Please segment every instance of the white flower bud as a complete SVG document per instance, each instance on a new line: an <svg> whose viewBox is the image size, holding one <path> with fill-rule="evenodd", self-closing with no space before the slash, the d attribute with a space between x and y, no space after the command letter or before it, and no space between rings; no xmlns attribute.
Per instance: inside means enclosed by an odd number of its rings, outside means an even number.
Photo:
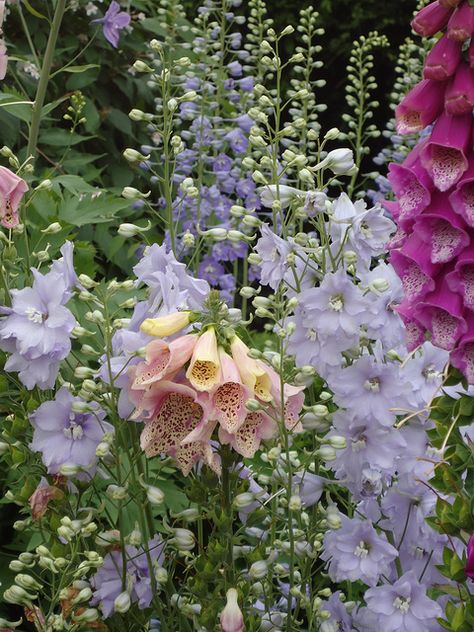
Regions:
<svg viewBox="0 0 474 632"><path fill-rule="evenodd" d="M257 400L253 399L249 399L245 404L246 409L251 412L256 412L260 410L261 410L262 406Z"/></svg>
<svg viewBox="0 0 474 632"><path fill-rule="evenodd" d="M322 460L327 461L332 461L336 459L337 455L335 450L332 446L328 445L322 445L317 451L318 455L320 456Z"/></svg>
<svg viewBox="0 0 474 632"><path fill-rule="evenodd" d="M150 113L146 113L141 110L135 108L130 111L128 115L131 120L138 122L142 121L146 121L149 122L153 120L154 116L154 115Z"/></svg>
<svg viewBox="0 0 474 632"><path fill-rule="evenodd" d="M127 161L133 163L137 162L141 162L149 159L151 155L145 155L132 148L128 148L124 150L123 154L122 154Z"/></svg>
<svg viewBox="0 0 474 632"><path fill-rule="evenodd" d="M46 179L41 182L35 187L35 191L46 190L50 190L52 187L52 182L50 179ZM46 231L41 231L44 232Z"/></svg>
<svg viewBox="0 0 474 632"><path fill-rule="evenodd" d="M26 574L19 574L15 576L15 583L26 590L40 590L44 586L37 581L31 576Z"/></svg>
<svg viewBox="0 0 474 632"><path fill-rule="evenodd" d="M14 572L20 572L26 569L28 567L20 561L18 560L12 560L9 564L9 569Z"/></svg>
<svg viewBox="0 0 474 632"><path fill-rule="evenodd" d="M252 580L264 578L268 572L268 563L263 560L259 560L261 561L254 562L251 566L249 570L249 575Z"/></svg>
<svg viewBox="0 0 474 632"><path fill-rule="evenodd" d="M347 442L345 437L343 436L334 435L330 437L329 438L329 442L331 446L337 450L344 449L347 447Z"/></svg>
<svg viewBox="0 0 474 632"><path fill-rule="evenodd" d="M121 195L126 199L130 199L135 200L148 198L151 194L151 190L144 194L137 189L132 187L127 186L122 189Z"/></svg>
<svg viewBox="0 0 474 632"><path fill-rule="evenodd" d="M249 506L255 501L255 497L253 493L247 492L238 494L233 501L233 506L239 510Z"/></svg>
<svg viewBox="0 0 474 632"><path fill-rule="evenodd" d="M85 315L85 319L91 322L98 324L105 324L105 319L102 313L98 310L95 310L91 312L87 312Z"/></svg>
<svg viewBox="0 0 474 632"><path fill-rule="evenodd" d="M293 33L294 33L295 28L291 25L289 25L285 27L281 33L281 37L289 35Z"/></svg>
<svg viewBox="0 0 474 632"><path fill-rule="evenodd" d="M168 573L166 569L162 567L158 567L155 572L155 577L158 584L162 585L166 585L166 584L168 580Z"/></svg>
<svg viewBox="0 0 474 632"><path fill-rule="evenodd" d="M63 227L57 222L55 222L51 224L45 229L41 230L41 233L46 234L55 234L61 231Z"/></svg>
<svg viewBox="0 0 474 632"><path fill-rule="evenodd" d="M325 159L316 166L317 169L329 168L334 174L339 175L349 174L355 165L354 164L353 151L348 148L341 148L329 152Z"/></svg>
<svg viewBox="0 0 474 632"><path fill-rule="evenodd" d="M327 131L324 137L324 140L328 141L329 140L334 140L338 139L341 133L339 129L335 127L333 127Z"/></svg>
<svg viewBox="0 0 474 632"><path fill-rule="evenodd" d="M74 621L79 622L93 622L98 620L100 616L98 610L94 608L88 608L79 614L73 614Z"/></svg>
<svg viewBox="0 0 474 632"><path fill-rule="evenodd" d="M250 253L247 259L249 264L252 265L260 265L262 262L262 258L256 253Z"/></svg>
<svg viewBox="0 0 474 632"><path fill-rule="evenodd" d="M146 489L147 498L150 504L157 506L162 505L165 499L165 494L157 487L151 486L147 486Z"/></svg>
<svg viewBox="0 0 474 632"><path fill-rule="evenodd" d="M126 592L122 592L115 598L114 603L114 610L119 613L126 613L130 609L131 605L131 600L130 595Z"/></svg>
<svg viewBox="0 0 474 632"><path fill-rule="evenodd" d="M369 285L370 290L376 293L382 293L386 291L390 288L390 283L387 279L383 278L375 278Z"/></svg>
<svg viewBox="0 0 474 632"><path fill-rule="evenodd" d="M218 242L223 241L228 238L227 237L228 232L226 229L222 228L213 228L211 229L203 232L202 235L206 237L208 237Z"/></svg>
<svg viewBox="0 0 474 632"><path fill-rule="evenodd" d="M137 71L137 72L150 73L154 72L153 68L152 68L142 60L136 60L133 65L133 69Z"/></svg>
<svg viewBox="0 0 474 632"><path fill-rule="evenodd" d="M62 464L59 469L59 472L63 475L67 477L71 476L75 476L77 474L82 471L82 467L78 465L74 464Z"/></svg>
<svg viewBox="0 0 474 632"><path fill-rule="evenodd" d="M3 595L4 599L8 603L22 605L27 605L37 598L36 594L28 592L19 586L13 585L5 591Z"/></svg>
<svg viewBox="0 0 474 632"><path fill-rule="evenodd" d="M173 514L173 517L181 521L186 522L193 522L199 518L200 512L195 508L190 508L182 511L176 514Z"/></svg>
<svg viewBox="0 0 474 632"><path fill-rule="evenodd" d="M302 504L300 496L296 495L292 495L289 501L288 508L292 511L300 511L301 509Z"/></svg>
<svg viewBox="0 0 474 632"><path fill-rule="evenodd" d="M173 530L174 536L170 541L170 543L175 544L179 550L184 551L189 551L193 549L195 545L195 541L194 534L190 531L186 529L182 528L177 528Z"/></svg>
<svg viewBox="0 0 474 632"><path fill-rule="evenodd" d="M107 487L106 492L107 496L112 499L120 501L126 499L128 496L128 492L126 487L116 485L112 484Z"/></svg>
<svg viewBox="0 0 474 632"><path fill-rule="evenodd" d="M72 603L73 605L79 604L83 602L89 602L92 597L92 592L91 588L87 586L80 590L80 592L73 598Z"/></svg>

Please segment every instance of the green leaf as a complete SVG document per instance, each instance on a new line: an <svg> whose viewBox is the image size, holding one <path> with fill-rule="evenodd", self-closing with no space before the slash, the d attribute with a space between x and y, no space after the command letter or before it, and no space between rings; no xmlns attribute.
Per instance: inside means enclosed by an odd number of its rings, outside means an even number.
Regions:
<svg viewBox="0 0 474 632"><path fill-rule="evenodd" d="M59 219L75 226L84 226L89 224L109 222L114 218L117 212L130 206L130 200L118 199L113 196L103 193L95 197L88 195L79 200L77 197L67 195L58 212Z"/></svg>
<svg viewBox="0 0 474 632"><path fill-rule="evenodd" d="M58 184L60 185L68 191L75 195L82 193L91 193L97 190L94 187L87 183L84 179L79 176L75 175L62 175L57 177L52 180L53 185Z"/></svg>
<svg viewBox="0 0 474 632"><path fill-rule="evenodd" d="M58 70L56 74L57 74L61 72L76 73L81 73L86 71L92 68L97 68L101 67L97 64L86 64L84 65L69 66Z"/></svg>
<svg viewBox="0 0 474 632"><path fill-rule="evenodd" d="M76 133L72 133L65 129L49 129L41 134L40 139L40 144L60 147L64 148L70 145L74 145L86 140L90 140L94 136L84 136Z"/></svg>

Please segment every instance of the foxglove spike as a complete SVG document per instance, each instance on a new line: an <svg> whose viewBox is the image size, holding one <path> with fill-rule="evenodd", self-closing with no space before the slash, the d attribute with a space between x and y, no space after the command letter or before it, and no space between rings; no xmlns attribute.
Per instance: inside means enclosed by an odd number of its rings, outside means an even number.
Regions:
<svg viewBox="0 0 474 632"><path fill-rule="evenodd" d="M447 34L448 38L459 42L463 42L471 37L474 32L474 6L472 6L467 2L463 2L455 10L451 16L448 23Z"/></svg>
<svg viewBox="0 0 474 632"><path fill-rule="evenodd" d="M458 67L456 73L449 83L445 95L445 108L447 113L456 116L471 112L474 106L474 72L466 63L461 63Z"/></svg>
<svg viewBox="0 0 474 632"><path fill-rule="evenodd" d="M447 82L433 81L435 80L425 79L419 83L408 93L397 107L395 111L397 124L397 131L401 134L410 134L420 132L428 125L434 122L442 112Z"/></svg>
<svg viewBox="0 0 474 632"><path fill-rule="evenodd" d="M463 300L464 306L470 310L474 311L474 247L472 246L463 251L457 260L454 270L446 275L446 280L451 291L455 292L461 295Z"/></svg>
<svg viewBox="0 0 474 632"><path fill-rule="evenodd" d="M452 9L445 8L436 0L420 10L412 21L411 24L413 30L419 35L423 37L430 37L434 35L445 28L452 13Z"/></svg>
<svg viewBox="0 0 474 632"><path fill-rule="evenodd" d="M474 227L474 157L470 157L469 166L463 177L458 183L456 188L450 195L450 202L454 211L462 217L468 225Z"/></svg>
<svg viewBox="0 0 474 632"><path fill-rule="evenodd" d="M431 262L430 258L426 256L426 244L415 232L407 238L402 247L398 250L392 250L390 257L390 262L401 280L407 300L411 302L418 300L435 288L435 278L439 272L442 266Z"/></svg>
<svg viewBox="0 0 474 632"><path fill-rule="evenodd" d="M435 45L426 58L424 69L424 78L440 81L445 80L452 76L455 72L462 58L462 46L459 42L449 39L444 35Z"/></svg>

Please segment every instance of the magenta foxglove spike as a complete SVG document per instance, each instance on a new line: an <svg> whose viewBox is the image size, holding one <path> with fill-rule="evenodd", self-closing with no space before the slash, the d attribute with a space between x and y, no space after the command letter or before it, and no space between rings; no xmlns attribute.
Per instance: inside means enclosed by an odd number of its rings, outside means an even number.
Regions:
<svg viewBox="0 0 474 632"><path fill-rule="evenodd" d="M474 227L474 156L471 156L468 168L461 179L457 184L456 188L450 195L450 202L452 207L465 221L469 226Z"/></svg>
<svg viewBox="0 0 474 632"><path fill-rule="evenodd" d="M451 291L445 279L443 279L436 289L428 295L424 297L423 301L416 307L414 314L415 318L432 334L431 340L434 345L449 351L453 350L461 336L467 332L467 324L463 316L463 303L461 297Z"/></svg>
<svg viewBox="0 0 474 632"><path fill-rule="evenodd" d="M446 276L446 280L450 289L455 292L461 295L463 300L464 306L470 310L474 311L474 248L472 244L470 247L463 251L456 261L455 269Z"/></svg>
<svg viewBox="0 0 474 632"><path fill-rule="evenodd" d="M452 9L453 9L457 7L459 5L462 0L439 0L440 7L441 6L445 8Z"/></svg>
<svg viewBox="0 0 474 632"><path fill-rule="evenodd" d="M390 262L401 280L406 298L410 302L416 301L435 289L435 278L442 267L441 265L432 263L425 243L416 233L412 233L406 240L402 247L398 250L392 250L390 257Z"/></svg>
<svg viewBox="0 0 474 632"><path fill-rule="evenodd" d="M406 230L410 227L414 220L420 212L428 206L431 200L431 191L433 188L432 180L423 166L419 157L419 152L416 147L401 166L393 163L389 167L388 179L397 198L399 208L399 212L397 220L402 227ZM426 146L425 142L422 146Z"/></svg>
<svg viewBox="0 0 474 632"><path fill-rule="evenodd" d="M463 115L455 116L443 113L434 125L431 136L420 152L421 161L424 167L430 175L436 188L441 191L446 191L456 184L468 167L468 161L467 156L472 144L472 115L470 112Z"/></svg>
<svg viewBox="0 0 474 632"><path fill-rule="evenodd" d="M445 80L452 76L455 72L462 58L462 43L448 39L445 34L435 45L426 57L423 74L425 79L431 79L440 81Z"/></svg>
<svg viewBox="0 0 474 632"><path fill-rule="evenodd" d="M444 29L448 22L452 13L452 9L443 7L438 1L435 1L420 10L415 16L411 23L412 29L419 35L423 37L430 37Z"/></svg>
<svg viewBox="0 0 474 632"><path fill-rule="evenodd" d="M386 245L387 249L391 251L391 250L400 249L404 244L408 236L406 232L400 227L398 227L394 235L392 235L390 239ZM384 207L388 208L389 212L391 207L386 206L389 204L397 205L395 202L386 202L384 203Z"/></svg>
<svg viewBox="0 0 474 632"><path fill-rule="evenodd" d="M419 216L414 227L414 232L426 242L430 259L433 264L444 264L450 262L462 252L470 244L470 237L465 228L467 228L460 216L455 213L451 207L448 196L443 194L438 194L433 198L429 209Z"/></svg>
<svg viewBox="0 0 474 632"><path fill-rule="evenodd" d="M465 1L456 8L449 19L447 33L448 38L459 42L463 42L471 37L474 32L474 6L469 5L469 2Z"/></svg>
<svg viewBox="0 0 474 632"><path fill-rule="evenodd" d="M470 315L466 317L467 331L459 341L455 350L453 350L450 356L450 361L452 365L460 370L465 376L469 384L474 384L474 315Z"/></svg>
<svg viewBox="0 0 474 632"><path fill-rule="evenodd" d="M474 106L474 72L467 63L462 62L458 67L456 73L449 83L445 93L445 108L447 113L453 115L459 115L471 112Z"/></svg>
<svg viewBox="0 0 474 632"><path fill-rule="evenodd" d="M403 134L408 134L420 132L428 125L434 122L443 110L446 87L446 82L435 81L429 79L425 79L419 83L408 93L397 107L395 111L398 133Z"/></svg>
<svg viewBox="0 0 474 632"><path fill-rule="evenodd" d="M424 343L426 339L426 330L423 326L414 316L415 307L405 300L393 310L399 314L405 326L406 342L407 351L412 351Z"/></svg>
<svg viewBox="0 0 474 632"><path fill-rule="evenodd" d="M467 53L467 60L471 69L474 68L474 39L473 37L469 46Z"/></svg>

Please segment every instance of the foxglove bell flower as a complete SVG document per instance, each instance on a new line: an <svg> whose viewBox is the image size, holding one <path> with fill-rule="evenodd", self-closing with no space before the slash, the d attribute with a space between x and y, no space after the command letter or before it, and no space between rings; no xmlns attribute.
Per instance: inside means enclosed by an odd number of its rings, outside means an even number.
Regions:
<svg viewBox="0 0 474 632"><path fill-rule="evenodd" d="M395 110L397 125L397 130L399 134L408 134L420 132L428 125L434 122L442 111L444 106L444 97L446 89L446 82L436 81L425 79L414 87L404 98Z"/></svg>
<svg viewBox="0 0 474 632"><path fill-rule="evenodd" d="M244 628L244 623L243 616L238 604L238 594L235 588L231 588L226 592L227 601L226 605L220 616L221 632L243 632Z"/></svg>
<svg viewBox="0 0 474 632"><path fill-rule="evenodd" d="M418 34L424 37L430 37L434 35L445 27L453 11L440 5L440 2L435 1L424 7L417 13L411 24L413 30Z"/></svg>
<svg viewBox="0 0 474 632"><path fill-rule="evenodd" d="M220 383L221 375L221 370L217 344L216 334L213 327L209 327L205 332L200 335L194 347L190 363L186 375L192 386L198 391L210 391Z"/></svg>
<svg viewBox="0 0 474 632"><path fill-rule="evenodd" d="M0 224L6 228L13 228L19 224L19 219L18 212L21 199L28 189L26 182L6 167L0 166Z"/></svg>
<svg viewBox="0 0 474 632"><path fill-rule="evenodd" d="M474 107L474 70L470 68L468 64L462 62L458 67L455 74L448 84L445 94L445 108L447 113L453 115L458 116L466 113L470 113Z"/></svg>
<svg viewBox="0 0 474 632"><path fill-rule="evenodd" d="M423 74L425 79L431 79L441 81L446 80L454 74L462 58L462 47L460 43L451 39L444 35L435 45L426 57Z"/></svg>
<svg viewBox="0 0 474 632"><path fill-rule="evenodd" d="M450 18L447 27L447 36L452 40L459 42L463 42L471 37L474 32L474 7L468 2L463 2L455 9Z"/></svg>

